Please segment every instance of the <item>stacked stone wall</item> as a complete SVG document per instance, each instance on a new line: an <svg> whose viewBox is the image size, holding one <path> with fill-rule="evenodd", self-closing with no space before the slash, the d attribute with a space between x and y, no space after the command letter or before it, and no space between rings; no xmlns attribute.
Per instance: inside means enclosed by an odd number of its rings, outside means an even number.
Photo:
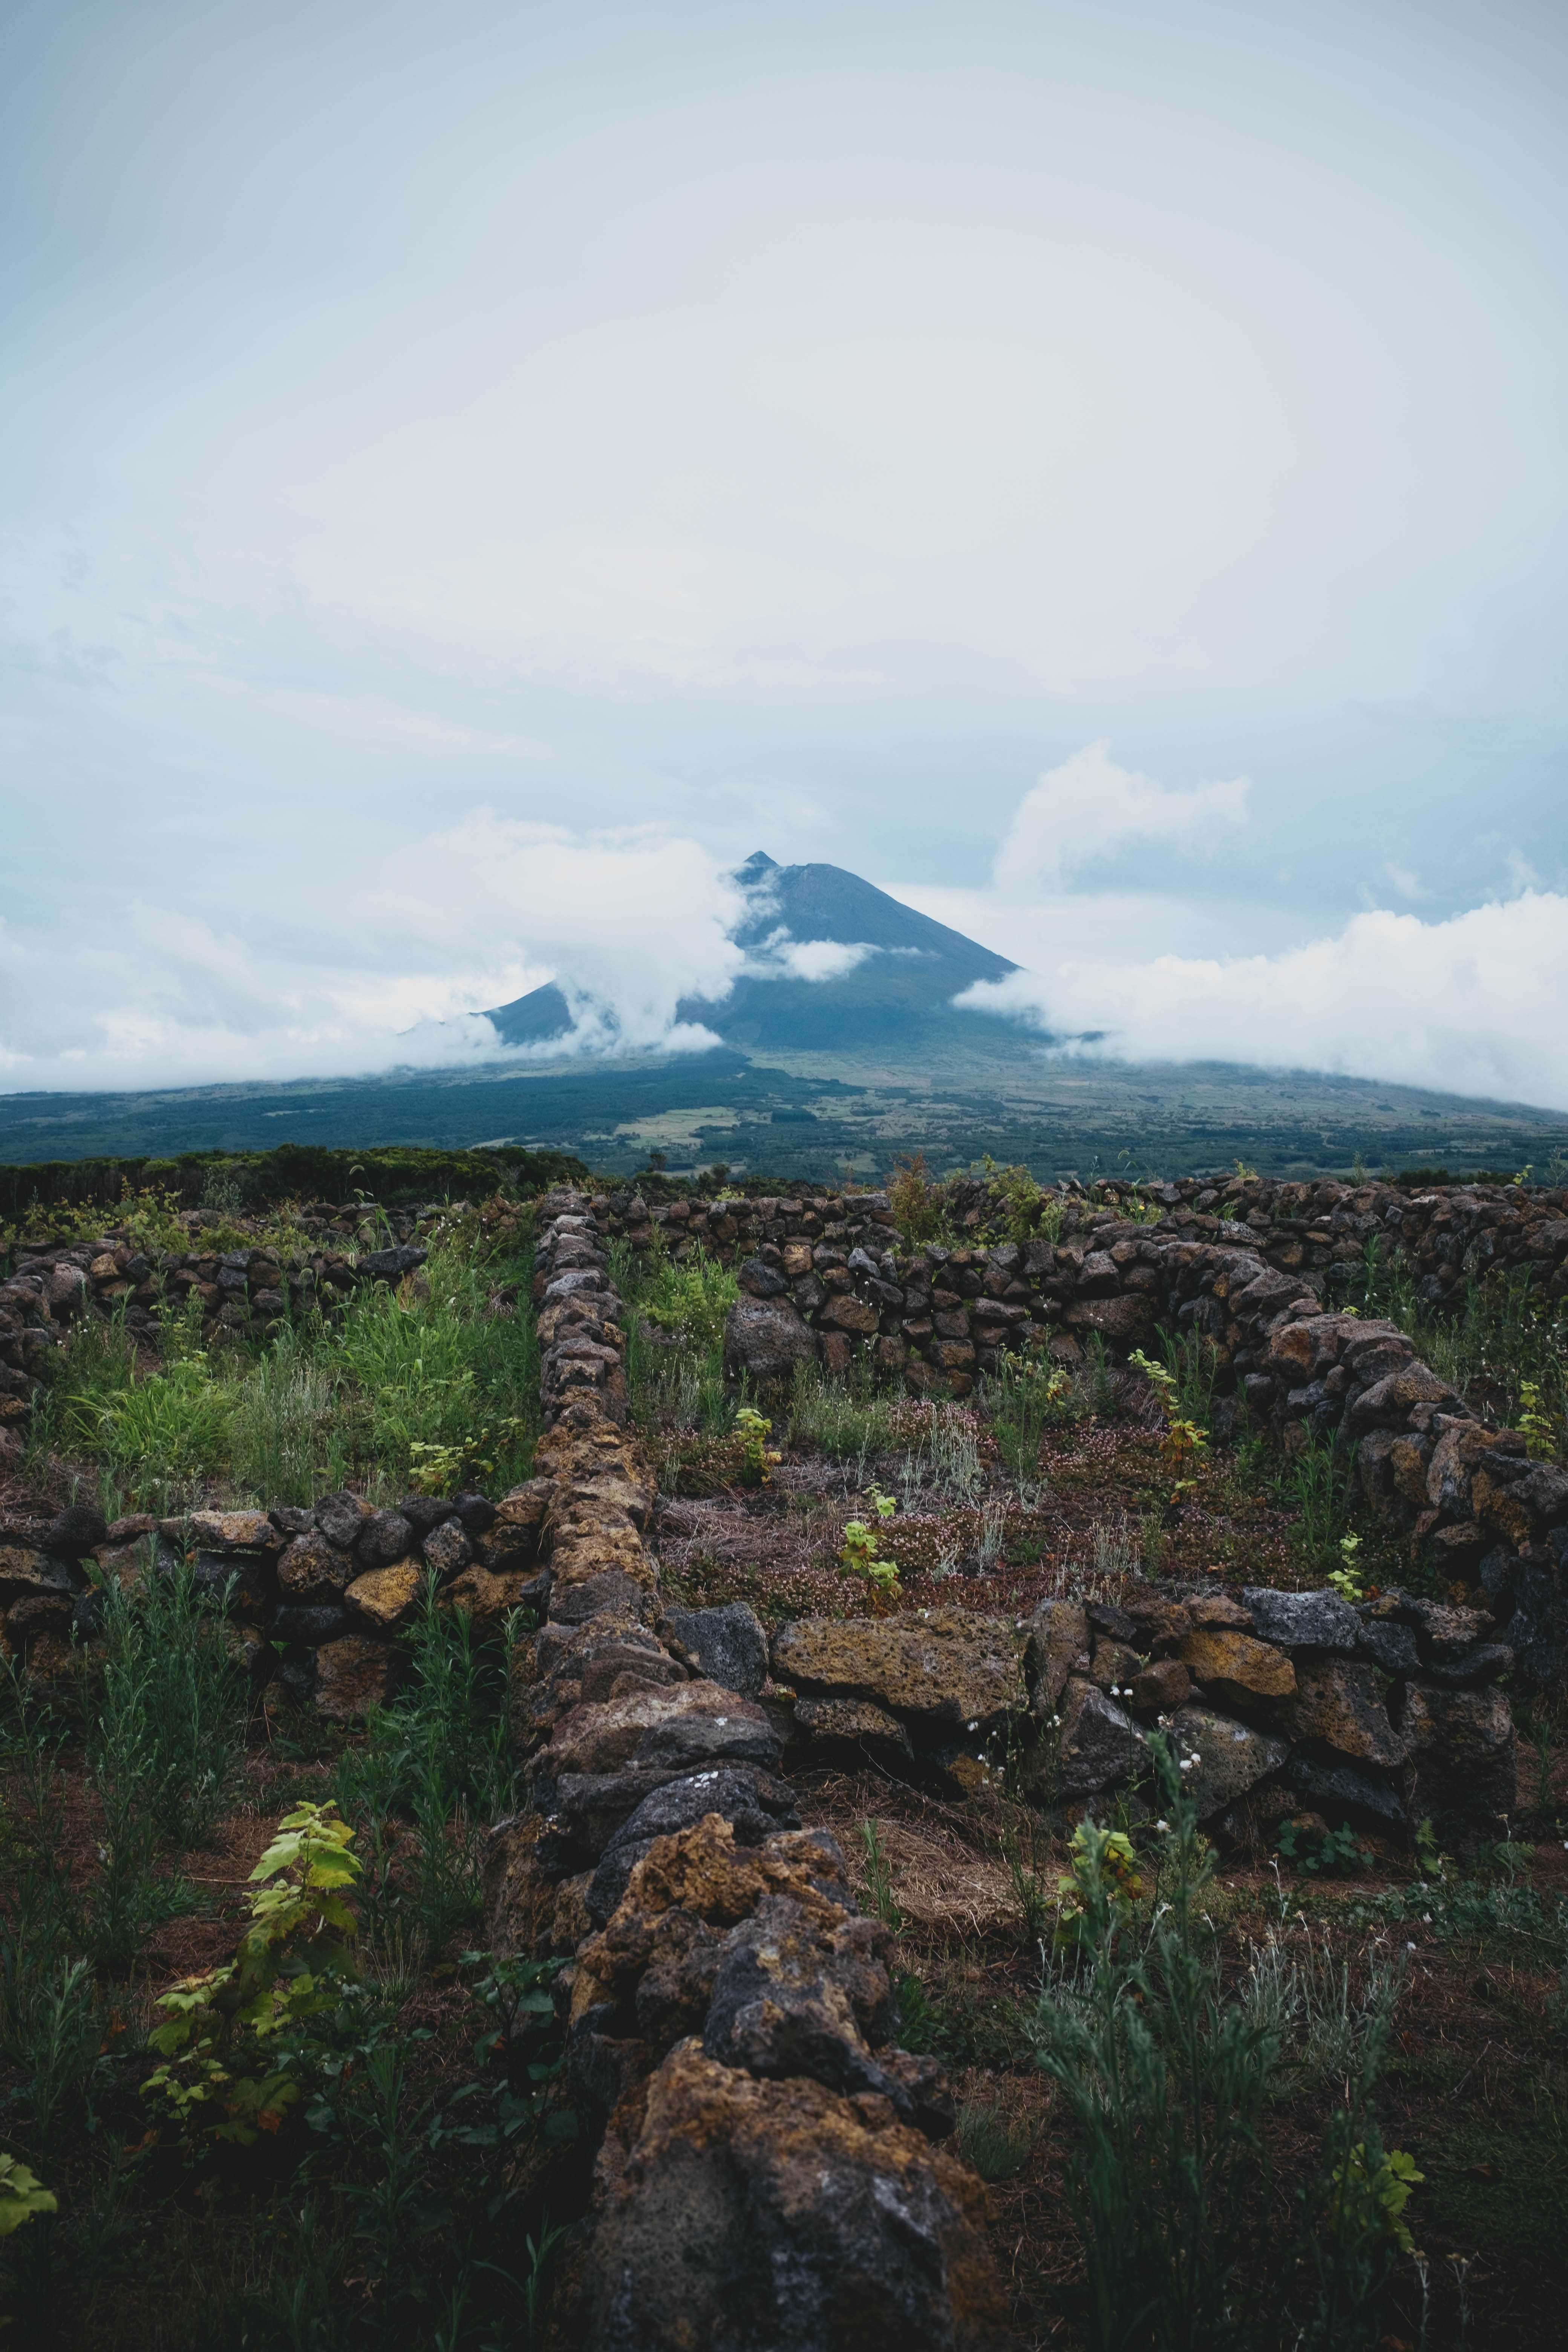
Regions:
<svg viewBox="0 0 1568 2352"><path fill-rule="evenodd" d="M1372 1510L1426 1555L1440 1579L1475 1585L1514 1646L1521 1673L1542 1686L1560 1684L1568 1660L1568 1471L1531 1456L1522 1433L1496 1424L1420 1360L1415 1342L1394 1324L1344 1310L1371 1244L1401 1260L1433 1314L1457 1311L1469 1285L1493 1276L1528 1276L1531 1296L1549 1310L1568 1296L1568 1194L1518 1187L1454 1188L1416 1194L1383 1184L1301 1186L1238 1180L1223 1189L1189 1182L1121 1193L1112 1204L1069 1199L1056 1238L981 1239L996 1209L985 1187L957 1187L952 1213L975 1239L911 1249L902 1246L886 1195L870 1192L648 1205L635 1192L598 1199L608 1231L679 1255L700 1245L736 1258L743 1297L727 1335L731 1370L764 1383L782 1379L803 1355L840 1370L858 1352L916 1394L965 1395L1007 1352L1034 1345L1075 1366L1098 1337L1115 1354L1157 1347L1159 1330L1199 1331L1214 1343L1219 1379L1216 1427L1223 1437L1247 1417L1291 1451L1342 1436L1356 1444L1357 1478Z"/></svg>
<svg viewBox="0 0 1568 2352"><path fill-rule="evenodd" d="M653 1479L626 1422L623 1304L608 1281L605 1229L583 1196L542 1201L537 1286L547 1430L539 1450L548 1564L543 1625L514 1655L513 1727L527 1774L528 1811L493 1832L488 1874L491 1940L563 1955L569 2074L579 2111L603 2131L579 2326L601 2352L743 2339L785 2347L981 2347L1003 2341L1001 2291L984 2238L983 2185L945 2147L955 2109L938 2064L899 2049L884 1929L859 1911L832 1836L800 1827L777 1712L759 1701L768 1663L760 1628L747 1610L666 1612L646 1536L655 1504Z"/></svg>

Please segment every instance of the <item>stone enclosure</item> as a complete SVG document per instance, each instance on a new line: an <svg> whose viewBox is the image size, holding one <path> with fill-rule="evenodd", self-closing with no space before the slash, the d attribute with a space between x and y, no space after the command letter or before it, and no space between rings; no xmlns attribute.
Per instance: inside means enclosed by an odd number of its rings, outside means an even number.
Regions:
<svg viewBox="0 0 1568 2352"><path fill-rule="evenodd" d="M867 1760L959 1800L1006 1766L1039 1805L1066 1820L1118 1805L1137 1819L1150 1732L1171 1736L1202 1819L1240 1840L1303 1808L1403 1839L1427 1815L1445 1835L1495 1834L1515 1799L1515 1736L1500 1675L1561 1675L1568 1479L1447 1389L1397 1328L1344 1311L1343 1277L1375 1234L1402 1247L1434 1305L1488 1267L1529 1265L1544 1296L1563 1295L1568 1224L1561 1197L1245 1184L1156 1190L1161 1223L1073 1202L1054 1238L904 1249L879 1193L647 1204L637 1195L546 1194L536 1206L543 1430L533 1479L506 1496L407 1497L390 1510L340 1494L310 1507L105 1523L89 1506L0 1526L5 1640L48 1680L96 1626L90 1561L102 1570L193 1550L199 1578L229 1585L234 1631L266 1687L348 1721L395 1687L399 1631L433 1571L442 1597L491 1623L523 1605L538 1628L512 1650L510 1717L529 1801L492 1832L486 1871L490 1943L561 1958L574 2101L602 2135L579 2333L596 2352L710 2341L720 2320L744 2342L964 2347L1001 2344L1003 2298L985 2238L983 2186L948 2148L955 2110L936 2062L900 2050L883 1929L859 1911L834 1840L803 1824L791 1770ZM682 1252L700 1244L741 1258L728 1364L763 1392L806 1359L841 1369L856 1350L918 1394L964 1394L1007 1350L1033 1341L1070 1364L1099 1337L1116 1353L1195 1327L1218 1351L1221 1420L1245 1409L1289 1448L1344 1430L1370 1506L1474 1591L1470 1607L1387 1591L1353 1608L1332 1593L1138 1585L1114 1603L1048 1599L1026 1620L979 1619L958 1608L858 1622L807 1618L768 1633L748 1608L667 1610L659 1594L655 1484L626 1421L626 1310L608 1276L610 1241ZM389 1248L287 1266L244 1253L153 1267L106 1245L24 1256L0 1291L0 1387L19 1419L44 1350L97 1303L150 1315L158 1276L200 1291L205 1318L265 1321L294 1297L417 1274L414 1219Z"/></svg>

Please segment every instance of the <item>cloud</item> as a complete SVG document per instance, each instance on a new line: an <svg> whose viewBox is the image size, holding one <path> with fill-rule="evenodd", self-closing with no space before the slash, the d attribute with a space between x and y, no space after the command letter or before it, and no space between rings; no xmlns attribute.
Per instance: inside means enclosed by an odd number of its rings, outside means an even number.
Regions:
<svg viewBox="0 0 1568 2352"><path fill-rule="evenodd" d="M1059 887L1089 866L1107 862L1132 843L1162 842L1183 847L1203 847L1205 833L1246 823L1250 785L1245 778L1207 783L1188 791L1173 790L1111 760L1108 739L1090 743L1041 777L1021 802L994 864L995 888L1013 897Z"/></svg>
<svg viewBox="0 0 1568 2352"><path fill-rule="evenodd" d="M752 969L756 976L769 978L785 977L816 983L842 977L878 951L871 943L849 943L826 940L796 940L782 926L763 942Z"/></svg>
<svg viewBox="0 0 1568 2352"><path fill-rule="evenodd" d="M1304 1067L1568 1109L1568 1036L1560 1012L1568 992L1568 895L1528 890L1436 922L1384 908L1357 915L1338 933L1278 952L1229 958L1164 955L1137 962L1071 957L966 991L957 1003L1059 1032L1105 1031L1097 1052L1121 1059L1177 1061L1215 1058L1280 1067Z"/></svg>
<svg viewBox="0 0 1568 2352"><path fill-rule="evenodd" d="M13 1089L150 1087L460 1065L499 1055L500 1045L483 1011L554 979L574 1008L573 1050L700 1050L717 1043L710 1032L676 1020L678 1001L691 993L721 1002L747 959L729 936L745 900L719 861L694 842L647 828L592 835L506 819L482 810L386 855L364 870L328 857L291 877L286 907L256 912L237 898L221 922L178 907L139 902L113 931L61 919L49 928L0 924L0 1084Z"/></svg>

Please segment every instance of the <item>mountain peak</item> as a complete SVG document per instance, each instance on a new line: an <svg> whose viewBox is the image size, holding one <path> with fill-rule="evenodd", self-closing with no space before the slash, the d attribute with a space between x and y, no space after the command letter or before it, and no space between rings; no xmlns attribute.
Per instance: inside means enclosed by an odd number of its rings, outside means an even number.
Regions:
<svg viewBox="0 0 1568 2352"><path fill-rule="evenodd" d="M937 1034L972 1033L984 1015L952 1011L953 998L978 981L999 981L1016 968L1005 959L888 895L855 874L827 863L783 866L760 850L735 871L735 880L755 896L731 936L752 961L721 999L685 998L677 1008L679 1020L705 1027L732 1046L774 1050L917 1049ZM535 1045L563 1038L572 1026L571 1006L559 986L550 982L489 1015L508 1045ZM810 979L790 966L788 949L826 944L859 951L820 977Z"/></svg>

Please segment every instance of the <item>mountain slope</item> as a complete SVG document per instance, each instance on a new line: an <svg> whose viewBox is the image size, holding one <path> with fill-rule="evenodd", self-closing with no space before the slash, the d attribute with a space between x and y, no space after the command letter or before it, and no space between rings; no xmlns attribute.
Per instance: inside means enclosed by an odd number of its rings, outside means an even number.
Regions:
<svg viewBox="0 0 1568 2352"><path fill-rule="evenodd" d="M1000 980L1016 968L1008 961L912 909L847 870L825 863L782 866L759 851L738 870L750 907L733 937L750 953L753 967L722 1000L683 999L678 1017L704 1025L730 1045L821 1051L918 1045L933 1033L984 1016L951 1014L951 999L977 980ZM571 1008L562 989L550 982L489 1013L504 1043L521 1045L564 1038L571 1026ZM787 947L815 942L868 950L852 969L823 981L799 977L788 969Z"/></svg>

